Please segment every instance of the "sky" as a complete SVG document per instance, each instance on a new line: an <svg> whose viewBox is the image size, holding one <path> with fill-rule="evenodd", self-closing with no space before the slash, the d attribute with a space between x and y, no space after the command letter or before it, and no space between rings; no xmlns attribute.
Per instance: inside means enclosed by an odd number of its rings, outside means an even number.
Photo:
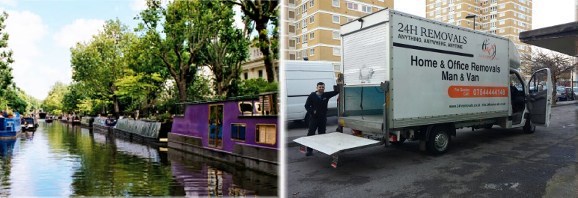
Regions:
<svg viewBox="0 0 578 198"><path fill-rule="evenodd" d="M0 0L0 10L6 11L9 15L6 25L6 30L10 37L8 47L14 51L13 57L15 61L12 65L15 84L28 94L40 100L45 99L52 86L59 81L69 85L72 81L72 70L70 64L70 49L78 42L88 42L93 36L103 29L104 21L117 19L132 29L138 25L139 21L133 18L146 8L146 0ZM236 26L241 27L240 15L238 15ZM240 13L240 9L235 9L236 13Z"/></svg>
<svg viewBox="0 0 578 198"><path fill-rule="evenodd" d="M105 21L118 18L124 24L132 28L136 27L138 21L133 19L139 12L145 8L145 0L0 0L0 9L6 11L9 15L6 25L6 30L10 36L9 46L14 52L13 57L15 61L12 65L14 80L18 86L28 94L40 100L45 98L53 85L58 81L67 84L71 83L70 49L76 42L87 42L101 29ZM558 0L554 1L540 0L533 0L533 28L539 28L574 21L575 13L574 0ZM420 16L425 16L425 0L394 0L394 6L396 10L410 13ZM239 17L237 17L237 25L241 26ZM237 8L236 12L240 13Z"/></svg>

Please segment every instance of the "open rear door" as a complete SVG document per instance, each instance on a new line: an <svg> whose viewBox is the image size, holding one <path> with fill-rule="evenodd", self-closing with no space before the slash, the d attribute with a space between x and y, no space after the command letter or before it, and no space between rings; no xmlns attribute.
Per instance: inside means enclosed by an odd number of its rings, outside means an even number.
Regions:
<svg viewBox="0 0 578 198"><path fill-rule="evenodd" d="M544 68L537 71L533 74L529 82L529 108L531 120L534 124L548 127L550 123L551 108L553 87L550 70L548 68Z"/></svg>

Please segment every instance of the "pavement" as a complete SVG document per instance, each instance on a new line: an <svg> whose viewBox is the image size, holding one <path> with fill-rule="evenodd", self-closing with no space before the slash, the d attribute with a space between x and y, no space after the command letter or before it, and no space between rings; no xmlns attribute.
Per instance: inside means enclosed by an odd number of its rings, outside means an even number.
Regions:
<svg viewBox="0 0 578 198"><path fill-rule="evenodd" d="M357 197L361 195L365 197L574 197L578 196L577 157L578 128L576 123L578 106L576 101L562 101L552 108L551 127L537 127L536 132L532 134L525 134L519 129L502 129L498 127L472 131L468 128L459 130L457 136L452 139L449 152L439 156L431 156L419 151L419 142L409 141L398 147L385 148L378 146L347 152L340 155L339 167L335 168L330 167L331 157L317 152L308 158L290 143L286 153L287 197ZM289 125L287 132L288 141L306 135L306 130L304 126Z"/></svg>

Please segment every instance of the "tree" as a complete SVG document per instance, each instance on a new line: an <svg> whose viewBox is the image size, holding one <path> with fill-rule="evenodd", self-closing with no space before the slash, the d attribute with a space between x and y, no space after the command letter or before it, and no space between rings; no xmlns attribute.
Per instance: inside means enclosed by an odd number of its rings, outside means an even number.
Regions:
<svg viewBox="0 0 578 198"><path fill-rule="evenodd" d="M533 50L533 53L530 55L523 55L522 59L523 63L522 71L526 74L530 75L539 69L548 68L551 70L553 85L554 85L553 94L552 92L554 104L556 104L556 86L559 80L562 76L566 75L572 71L572 70L578 63L573 63L572 57L555 52L549 53L539 50Z"/></svg>
<svg viewBox="0 0 578 198"><path fill-rule="evenodd" d="M219 1L214 1L210 7L213 12L218 15L213 22L213 26L218 26L217 31L212 32L205 50L203 50L203 60L212 72L213 74L213 82L214 90L217 95L230 97L237 95L240 76L242 70L241 67L242 62L248 58L248 54L247 50L249 43L248 39L244 36L242 31L234 27L234 14L232 9L232 5L223 3Z"/></svg>
<svg viewBox="0 0 578 198"><path fill-rule="evenodd" d="M118 95L115 93L118 89L114 82L124 76L124 72L127 67L123 57L123 46L128 46L135 35L129 32L127 27L121 24L118 19L107 21L103 31L94 36L92 42L85 44L77 44L71 51L71 64L74 71L72 77L74 81L82 83L92 98L97 99L102 99L108 101L112 101L115 115L118 117L120 112L119 99Z"/></svg>
<svg viewBox="0 0 578 198"><path fill-rule="evenodd" d="M5 31L5 26L6 28L5 21L7 20L8 14L4 11L0 16L0 96L2 96L5 90L12 84L13 84L12 69L10 66L14 61L12 58L12 54L13 54L12 50L8 49L8 43L9 35Z"/></svg>
<svg viewBox="0 0 578 198"><path fill-rule="evenodd" d="M143 21L139 25L138 30L144 32L151 46L151 51L160 58L174 80L178 89L179 99L182 103L187 100L187 88L194 83L198 67L198 55L203 47L207 42L211 32L216 32L218 27L212 25L214 19L219 16L208 8L212 1L206 0L174 1L170 2L166 8L161 7L160 0L147 0L147 9L141 12L139 18ZM162 25L162 31L159 31L159 25Z"/></svg>
<svg viewBox="0 0 578 198"><path fill-rule="evenodd" d="M60 82L56 82L52 87L46 99L43 101L41 106L44 111L53 114L58 115L62 113L63 111L63 107L62 103L64 96L68 91L68 87L64 84Z"/></svg>
<svg viewBox="0 0 578 198"><path fill-rule="evenodd" d="M257 45L264 56L264 61L268 82L274 82L273 60L278 56L278 40L279 36L278 31L278 8L279 0L229 0L229 2L239 6L247 18L254 22L254 27L258 34L258 41ZM270 34L267 27L271 21L273 28L273 32Z"/></svg>
<svg viewBox="0 0 578 198"><path fill-rule="evenodd" d="M146 37L150 35L145 35L142 37L134 38L124 52L125 56L125 61L128 67L125 71L125 76L115 82L118 89L116 93L121 99L131 102L126 109L131 111L137 109L141 110L144 114L148 114L151 107L155 105L160 94L165 88L164 83L169 76L168 72L161 59L156 56L150 49L151 47Z"/></svg>

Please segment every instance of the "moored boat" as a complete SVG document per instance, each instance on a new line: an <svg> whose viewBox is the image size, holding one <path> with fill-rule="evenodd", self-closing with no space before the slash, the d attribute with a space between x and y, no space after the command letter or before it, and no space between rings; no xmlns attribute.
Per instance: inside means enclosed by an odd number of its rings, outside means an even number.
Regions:
<svg viewBox="0 0 578 198"><path fill-rule="evenodd" d="M9 117L4 117L0 118L0 138L15 138L21 131L21 120L20 116L17 112L16 115Z"/></svg>
<svg viewBox="0 0 578 198"><path fill-rule="evenodd" d="M258 170L277 176L278 160L279 130L277 126L277 113L279 108L278 103L277 93L268 93L252 98L235 98L223 101L202 102L187 104L184 116L175 116L171 131L168 136L168 146L175 149L200 155Z"/></svg>

